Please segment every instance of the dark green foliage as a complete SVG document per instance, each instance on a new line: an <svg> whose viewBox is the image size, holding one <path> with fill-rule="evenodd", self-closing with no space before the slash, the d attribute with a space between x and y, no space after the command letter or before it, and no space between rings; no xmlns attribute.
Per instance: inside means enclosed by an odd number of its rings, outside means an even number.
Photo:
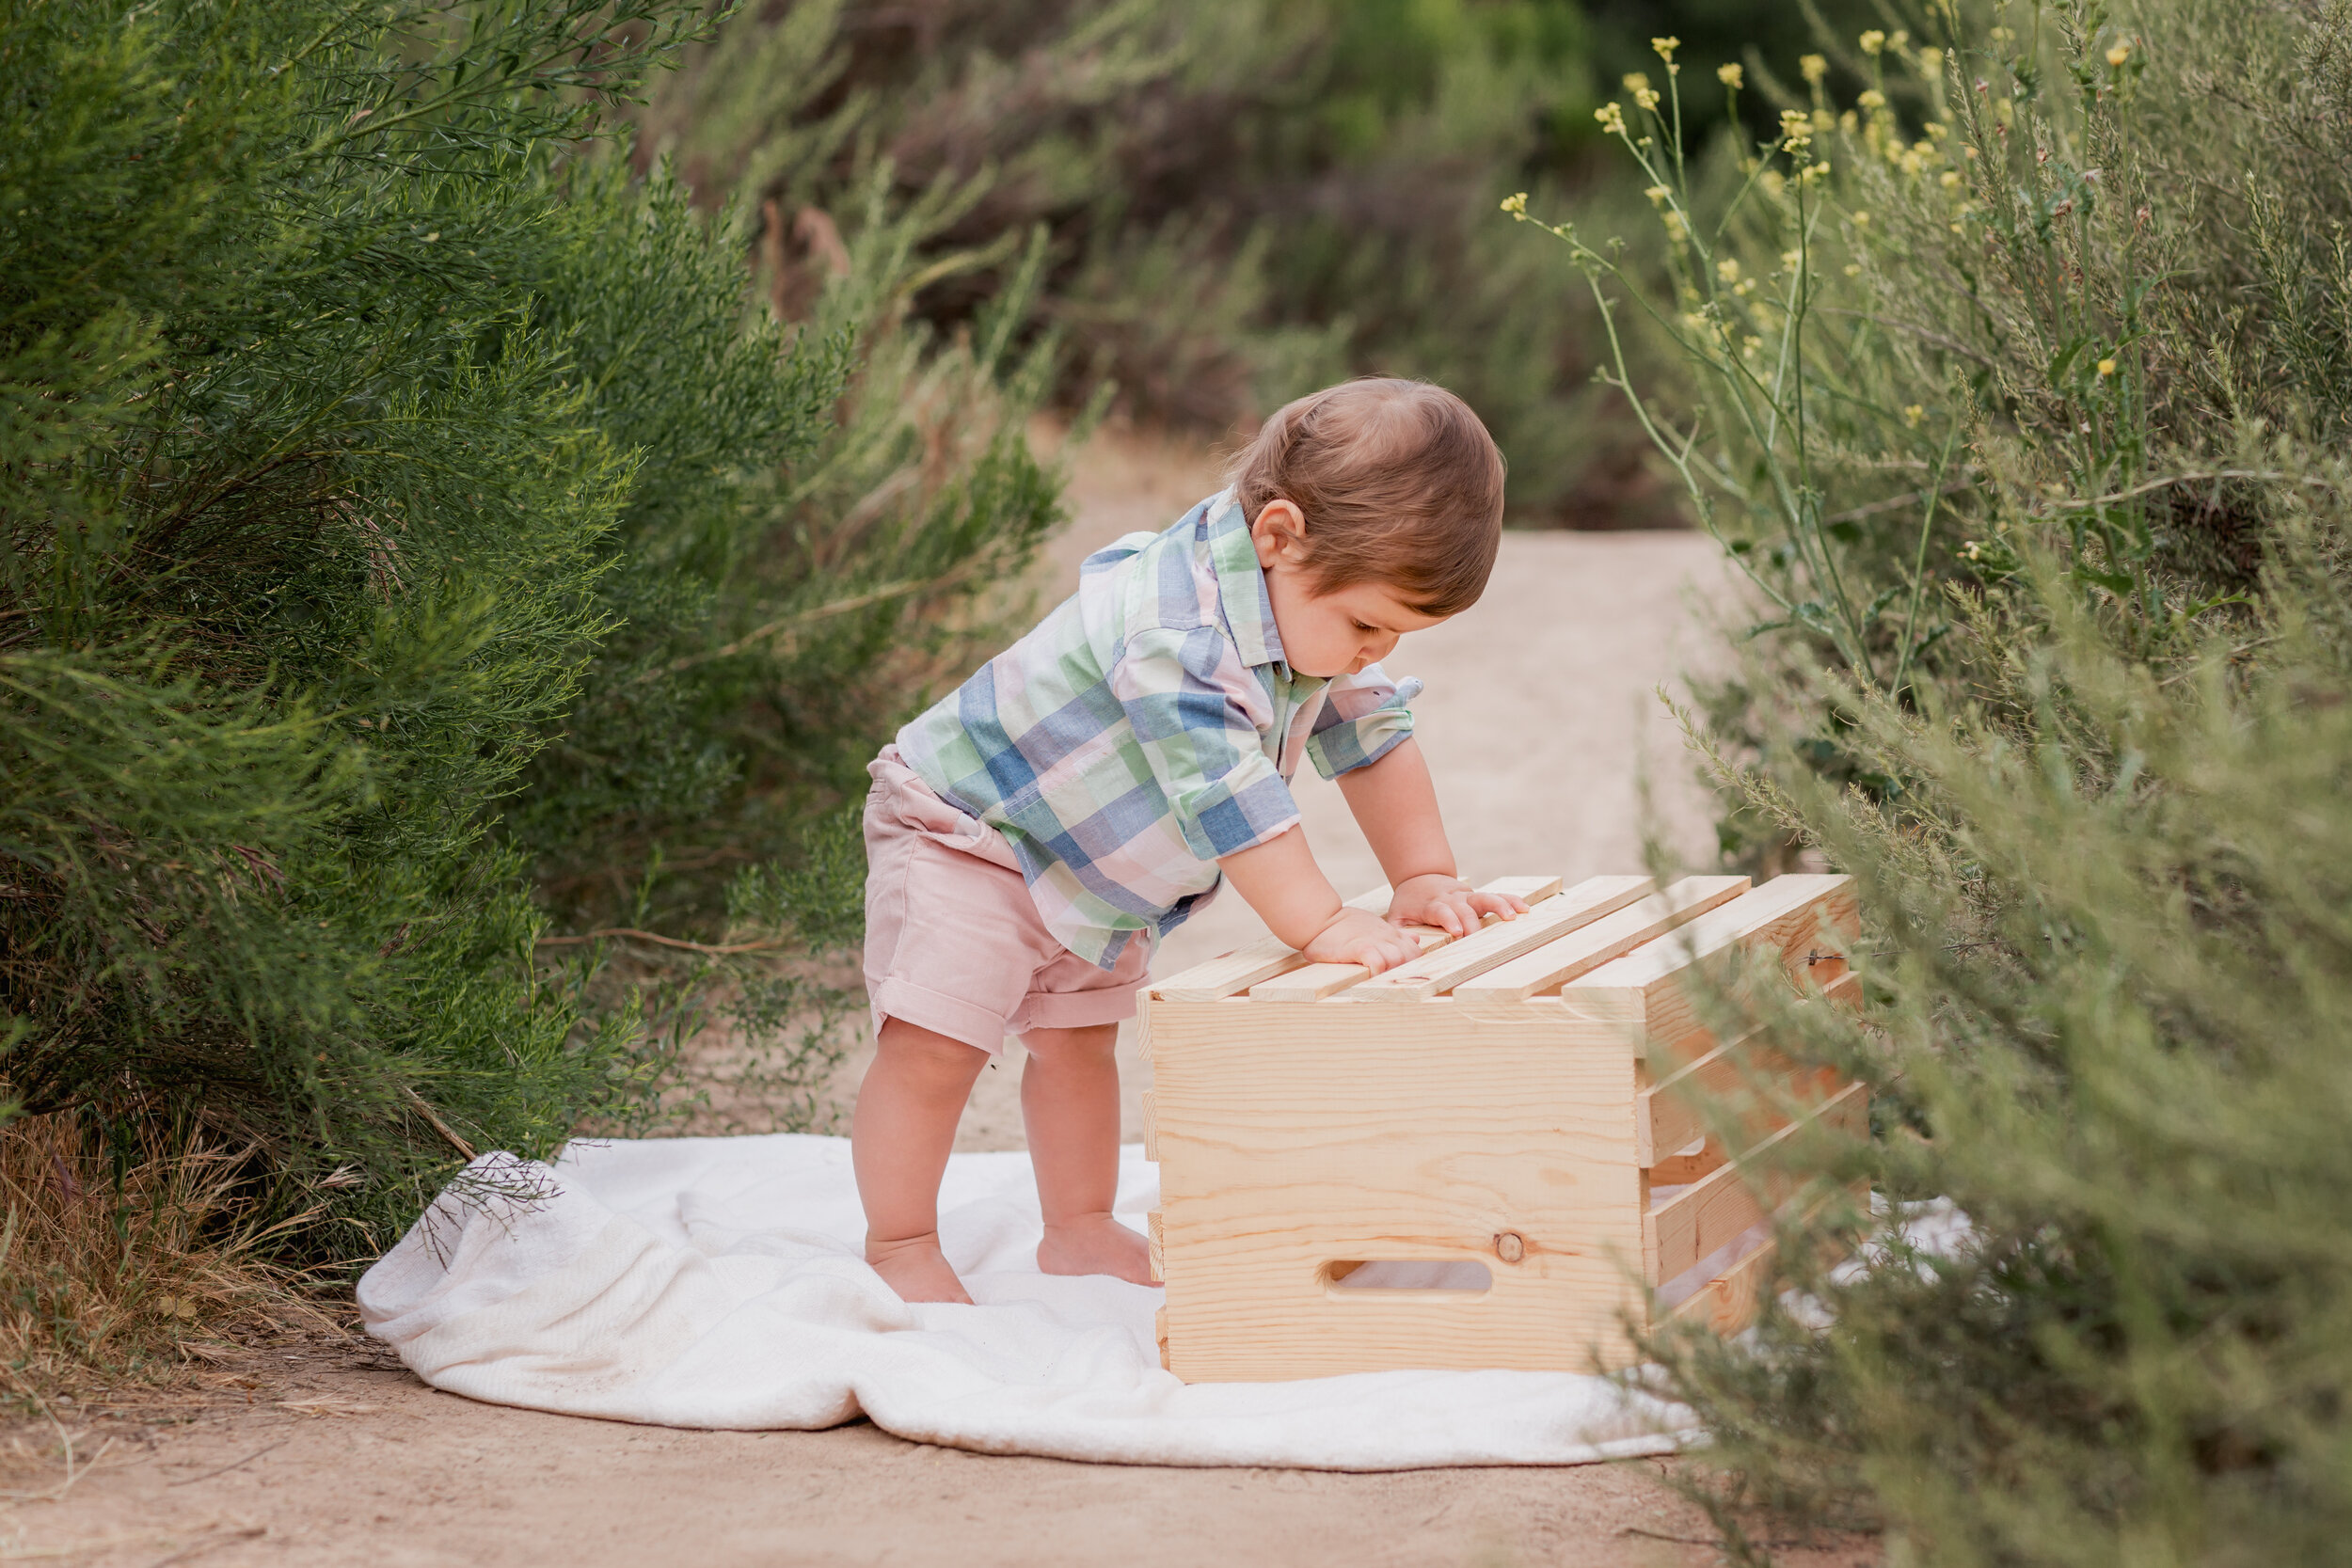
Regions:
<svg viewBox="0 0 2352 1568"><path fill-rule="evenodd" d="M167 1119L182 1105L265 1148L284 1204L326 1203L360 1227L312 1233L337 1255L379 1245L472 1148L546 1153L586 1117L640 1118L676 1041L645 1039L647 1006L679 1027L721 974L700 969L642 999L599 966L541 964L543 875L563 912L599 912L573 881L609 868L658 914L723 924L728 876L794 849L931 673L912 652L946 647L955 608L1019 561L1057 514L1057 487L1017 439L1022 401L969 355L937 355L889 309L904 253L878 252L801 335L747 308L740 237L583 135L705 20L699 7L657 0L512 8L297 0L256 6L8 0L0 22L0 1078L26 1106ZM685 841L732 851L674 892L652 869ZM930 462L853 519L849 502L906 467L911 449ZM776 950L797 919L771 896L755 908ZM957 416L927 422L911 394L925 378ZM771 885L835 912L787 865Z"/></svg>
<svg viewBox="0 0 2352 1568"><path fill-rule="evenodd" d="M1898 1204L1949 1198L1973 1227L1957 1257L1889 1252L1857 1275L1825 1275L1822 1249L1860 1218L1842 1199L1785 1225L1781 1282L1812 1298L1768 1309L1752 1347L1669 1335L1654 1348L1718 1437L1708 1494L1740 1560L1759 1560L1741 1504L1885 1526L1890 1561L1959 1564L2332 1563L2352 1523L2352 1296L2343 1128L2352 1099L2352 585L2345 438L2352 431L2352 127L2340 75L2352 15L2339 7L2257 14L2200 0L2143 0L2128 7L1989 8L1841 51L1881 103L1794 102L1797 141L1748 154L1787 183L1719 231L1720 204L1682 219L1677 297L1661 306L1711 393L1668 440L1725 541L1779 607L1720 706L1753 749L1715 741L1729 796L1756 821L1814 847L1863 886L1870 1024L1742 986L1714 998L1723 1029L1767 1023L1777 1044L1873 1082L1878 1136L1862 1148L1803 1142L1788 1161L1796 1178L1863 1179Z"/></svg>

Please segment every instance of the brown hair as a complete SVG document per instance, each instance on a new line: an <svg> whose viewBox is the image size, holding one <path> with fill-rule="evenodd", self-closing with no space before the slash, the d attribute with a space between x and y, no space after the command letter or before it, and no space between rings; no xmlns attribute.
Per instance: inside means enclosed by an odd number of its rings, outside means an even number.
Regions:
<svg viewBox="0 0 2352 1568"><path fill-rule="evenodd" d="M1278 411L1232 463L1227 475L1247 517L1253 522L1267 503L1283 499L1297 506L1306 519L1310 567L1319 593L1371 580L1391 587L1418 613L1447 617L1470 607L1482 594L1497 554L1503 504L1504 460L1479 419L1459 397L1425 381L1363 377L1297 399Z"/></svg>

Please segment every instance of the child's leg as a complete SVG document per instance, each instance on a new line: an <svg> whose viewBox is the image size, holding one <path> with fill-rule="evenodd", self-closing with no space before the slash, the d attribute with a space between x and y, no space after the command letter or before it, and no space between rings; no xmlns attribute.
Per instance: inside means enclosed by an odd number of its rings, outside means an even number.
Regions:
<svg viewBox="0 0 2352 1568"><path fill-rule="evenodd" d="M937 1196L961 1115L988 1053L971 1045L895 1018L886 1019L878 1035L876 1056L861 1085L852 1118L852 1164L867 1223L866 1259L905 1301L967 1302L971 1299L943 1256L937 1232Z"/></svg>
<svg viewBox="0 0 2352 1568"><path fill-rule="evenodd" d="M1115 1023L1087 1027L1033 1030L1023 1037L1029 1054L1022 1084L1023 1108L1044 1220L1044 1236L1036 1255L1041 1271L1060 1275L1107 1274L1139 1284L1151 1284L1148 1245L1143 1237L1112 1219L1119 1159L1120 1107Z"/></svg>

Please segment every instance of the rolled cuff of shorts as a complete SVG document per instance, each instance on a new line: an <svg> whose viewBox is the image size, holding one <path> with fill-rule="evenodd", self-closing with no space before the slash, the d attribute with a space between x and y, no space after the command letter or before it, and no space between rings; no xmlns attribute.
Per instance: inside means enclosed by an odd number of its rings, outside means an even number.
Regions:
<svg viewBox="0 0 2352 1568"><path fill-rule="evenodd" d="M896 1018L973 1046L993 1056L1001 1054L1008 1022L993 1011L900 979L888 977L873 990L868 999L877 1034L884 1018Z"/></svg>
<svg viewBox="0 0 2352 1568"><path fill-rule="evenodd" d="M1192 853L1200 860L1211 862L1263 843L1296 824L1300 815L1287 784L1263 755L1255 753L1217 781L1170 799L1171 812Z"/></svg>
<svg viewBox="0 0 2352 1568"><path fill-rule="evenodd" d="M1030 992L1008 1027L1014 1035L1025 1035L1032 1029L1073 1029L1122 1022L1137 1014L1137 994L1143 982L1139 979L1136 986L1117 986L1062 992Z"/></svg>

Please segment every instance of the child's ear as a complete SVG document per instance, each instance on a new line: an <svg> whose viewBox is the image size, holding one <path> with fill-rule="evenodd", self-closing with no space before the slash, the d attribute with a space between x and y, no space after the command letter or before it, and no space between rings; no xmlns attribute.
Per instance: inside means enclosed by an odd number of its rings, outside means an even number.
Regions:
<svg viewBox="0 0 2352 1568"><path fill-rule="evenodd" d="M1307 559L1306 521L1300 509L1291 500L1278 499L1267 502L1250 527L1250 533L1262 569L1279 563L1296 565Z"/></svg>

